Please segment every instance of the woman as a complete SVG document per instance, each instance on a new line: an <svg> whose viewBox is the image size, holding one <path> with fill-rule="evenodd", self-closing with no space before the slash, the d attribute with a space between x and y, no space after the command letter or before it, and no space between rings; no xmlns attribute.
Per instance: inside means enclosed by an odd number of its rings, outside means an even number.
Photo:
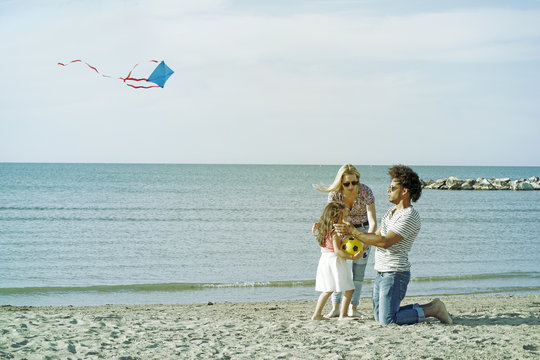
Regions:
<svg viewBox="0 0 540 360"><path fill-rule="evenodd" d="M337 173L334 181L331 185L325 186L313 185L316 190L323 192L328 192L328 202L335 201L343 203L349 210L349 217L348 221L359 230L370 233L375 232L377 226L376 219L375 200L371 189L367 186L360 183L360 174L356 168L350 164L346 164L341 167ZM368 247L361 258L353 261L353 280L355 288L351 301L351 310L350 315L354 317L362 316L357 310L363 282L365 269L367 262L370 248ZM342 297L342 293L335 292L332 296L332 311L325 317L335 317L339 316L339 309ZM313 230L317 230L315 224Z"/></svg>

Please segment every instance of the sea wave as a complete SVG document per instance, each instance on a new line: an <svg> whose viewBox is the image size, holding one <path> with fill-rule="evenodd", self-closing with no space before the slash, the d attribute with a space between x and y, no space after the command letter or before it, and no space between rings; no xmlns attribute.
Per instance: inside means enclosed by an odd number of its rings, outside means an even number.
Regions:
<svg viewBox="0 0 540 360"><path fill-rule="evenodd" d="M288 281L275 281L216 283L160 283L138 284L112 284L81 286L52 286L22 287L0 288L0 296L13 295L47 294L56 293L83 292L97 292L102 293L125 292L170 292L193 291L209 289L232 288L275 288L298 287L315 287L315 280L290 280ZM540 273L505 273L501 274L474 274L462 276L449 276L415 277L411 278L411 283L424 283L429 282L441 284L451 282L457 282L470 283L476 281L501 279L505 280L514 279L521 279L525 278L531 280L540 279ZM500 286L485 290L476 290L469 293L494 293L503 292L507 293L516 292L535 292L540 291L540 286L529 286L524 284L524 286ZM373 279L366 278L363 283L368 284L373 283Z"/></svg>
<svg viewBox="0 0 540 360"><path fill-rule="evenodd" d="M104 285L77 286L53 286L31 287L9 288L0 288L0 295L28 294L33 293L50 293L55 292L59 293L66 292L117 292L121 291L140 292L170 292L185 291L202 290L212 288L238 288L261 287L284 287L307 286L315 286L315 280L296 280L294 281L279 281L257 282L212 283L166 283L134 284Z"/></svg>

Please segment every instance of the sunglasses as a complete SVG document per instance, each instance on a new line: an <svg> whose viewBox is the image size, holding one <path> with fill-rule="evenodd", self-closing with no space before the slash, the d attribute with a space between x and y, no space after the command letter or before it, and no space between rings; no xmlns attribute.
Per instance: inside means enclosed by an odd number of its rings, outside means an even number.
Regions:
<svg viewBox="0 0 540 360"><path fill-rule="evenodd" d="M343 185L345 187L349 187L349 185L353 184L351 185L355 186L359 184L359 181L353 181L351 182L344 182Z"/></svg>
<svg viewBox="0 0 540 360"><path fill-rule="evenodd" d="M390 186L389 185L388 190L392 192L398 189L399 187L399 185L395 186Z"/></svg>

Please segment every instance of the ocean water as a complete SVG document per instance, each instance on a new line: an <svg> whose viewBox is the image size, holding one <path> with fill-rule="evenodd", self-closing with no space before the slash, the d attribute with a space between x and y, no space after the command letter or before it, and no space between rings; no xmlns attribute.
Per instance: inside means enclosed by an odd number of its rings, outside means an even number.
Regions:
<svg viewBox="0 0 540 360"><path fill-rule="evenodd" d="M1 163L0 168L0 305L88 305L122 303L192 303L302 299L315 299L314 279L320 251L310 231L326 202L327 195L313 190L312 183L331 183L339 166L251 165L142 165L120 164L25 164ZM412 278L408 295L520 293L540 293L540 191L450 191L424 190L421 199L414 205L422 217L422 228L410 254ZM526 178L540 175L540 167L462 167L412 166L424 180L453 176L460 178L493 177ZM387 166L358 166L362 182L371 187L375 195L378 222L390 206L385 195L388 184ZM368 264L362 297L370 297L374 275L372 257Z"/></svg>

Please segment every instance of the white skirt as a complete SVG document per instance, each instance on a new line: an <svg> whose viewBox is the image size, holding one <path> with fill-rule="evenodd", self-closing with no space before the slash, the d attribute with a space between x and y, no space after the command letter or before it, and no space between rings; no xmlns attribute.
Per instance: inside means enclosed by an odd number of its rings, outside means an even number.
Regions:
<svg viewBox="0 0 540 360"><path fill-rule="evenodd" d="M321 255L317 269L315 290L322 292L340 292L348 290L353 290L355 287L352 278L352 272L344 259L338 256L333 252L321 252Z"/></svg>

